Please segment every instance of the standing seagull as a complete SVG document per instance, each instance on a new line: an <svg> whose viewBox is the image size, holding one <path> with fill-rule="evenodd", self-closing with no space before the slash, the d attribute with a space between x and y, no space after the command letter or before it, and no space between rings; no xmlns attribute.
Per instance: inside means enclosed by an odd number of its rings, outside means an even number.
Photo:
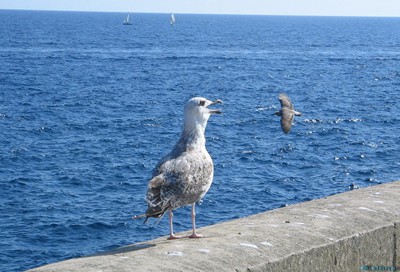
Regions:
<svg viewBox="0 0 400 272"><path fill-rule="evenodd" d="M213 162L205 146L205 131L208 119L213 114L221 114L220 110L209 109L208 106L221 103L221 100L211 101L200 97L196 97L189 100L186 104L184 110L184 120L183 129L179 140L170 153L163 157L158 163L153 171L153 175L148 185L148 189L146 197L148 208L145 215L147 221L149 217L161 217L165 212L169 212L170 235L169 239L183 238L174 235L173 228L173 210L182 206L192 205L192 212L191 210L193 232L188 238L198 238L203 236L196 233L195 220L195 203L200 201L205 195L209 189L213 180Z"/></svg>
<svg viewBox="0 0 400 272"><path fill-rule="evenodd" d="M301 116L303 114L300 112L295 111L291 102L289 98L286 94L282 93L279 96L279 100L281 105L281 109L273 114L281 117L281 126L284 133L287 134L290 132L292 125L293 120L295 115L297 116Z"/></svg>

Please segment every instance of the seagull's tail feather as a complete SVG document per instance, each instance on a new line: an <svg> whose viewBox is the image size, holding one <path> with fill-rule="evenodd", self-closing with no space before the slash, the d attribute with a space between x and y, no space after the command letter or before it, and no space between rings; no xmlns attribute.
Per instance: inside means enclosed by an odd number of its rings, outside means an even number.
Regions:
<svg viewBox="0 0 400 272"><path fill-rule="evenodd" d="M144 222L145 224L148 218L146 215L147 214L140 214L142 215L138 215L132 216L131 220L132 218L134 220L146 217L145 221Z"/></svg>
<svg viewBox="0 0 400 272"><path fill-rule="evenodd" d="M147 223L147 222L150 217L159 218L161 219L167 210L168 209L163 209L159 206L157 206L153 207L149 206L145 214L136 215L131 218L135 220L138 219L145 218L144 224Z"/></svg>
<svg viewBox="0 0 400 272"><path fill-rule="evenodd" d="M163 216L166 211L166 210L161 208L160 206L155 206L157 207L149 207L146 212L145 217L146 215L146 219L145 222L147 222L148 218L152 217L159 218Z"/></svg>
<svg viewBox="0 0 400 272"><path fill-rule="evenodd" d="M161 212L149 214L146 211L146 214L142 214L133 216L132 217L131 219L135 220L138 219L145 218L145 222L144 220L143 224L147 223L148 219L151 217L160 218L160 221L163 216L165 212L164 210L163 212Z"/></svg>
<svg viewBox="0 0 400 272"><path fill-rule="evenodd" d="M146 201L148 204L148 208L146 211L145 215L142 215L146 217L144 224L145 223L146 223L149 217L161 218L164 214L169 208L170 205L165 205L164 201L161 198L161 188L165 181L163 176L162 174L152 178L149 183L149 186L146 197Z"/></svg>

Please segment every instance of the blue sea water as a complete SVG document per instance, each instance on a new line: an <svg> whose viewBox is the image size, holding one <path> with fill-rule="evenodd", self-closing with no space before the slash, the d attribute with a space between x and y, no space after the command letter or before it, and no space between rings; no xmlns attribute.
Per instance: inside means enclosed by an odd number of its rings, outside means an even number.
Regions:
<svg viewBox="0 0 400 272"><path fill-rule="evenodd" d="M182 121L183 103L194 95L223 100L223 115L211 117L206 132L208 149L215 162L214 184L197 210L197 226L205 226L296 203L347 191L351 182L364 187L399 179L400 157L399 142L400 72L400 18L281 17L277 16L176 15L177 23L171 28L168 14L132 14L133 26L122 26L126 13L102 13L9 11L2 10L0 16L0 271L20 271L53 262L94 253L168 234L168 221L165 217L158 225L131 220L131 216L143 213L146 208L144 197L148 180L157 161L170 150L179 137ZM272 115L279 107L278 94L285 91L303 116L297 118L290 134L282 134L277 116ZM190 230L190 208L176 210L175 231Z"/></svg>

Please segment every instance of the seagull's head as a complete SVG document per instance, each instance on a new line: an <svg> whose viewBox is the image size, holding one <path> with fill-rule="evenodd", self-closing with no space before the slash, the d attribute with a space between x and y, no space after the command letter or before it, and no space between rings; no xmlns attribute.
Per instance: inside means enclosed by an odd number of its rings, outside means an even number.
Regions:
<svg viewBox="0 0 400 272"><path fill-rule="evenodd" d="M218 99L219 100L211 101L210 100L200 97L194 97L187 102L184 109L184 113L185 123L200 124L204 126L206 125L209 118L212 114L221 114L221 111L218 109L211 109L208 107L217 104L222 104L222 101Z"/></svg>

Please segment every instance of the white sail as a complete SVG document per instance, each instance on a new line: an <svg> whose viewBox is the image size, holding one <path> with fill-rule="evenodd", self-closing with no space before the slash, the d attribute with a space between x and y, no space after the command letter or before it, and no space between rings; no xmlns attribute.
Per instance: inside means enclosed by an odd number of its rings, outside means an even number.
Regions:
<svg viewBox="0 0 400 272"><path fill-rule="evenodd" d="M170 15L170 24L173 25L174 25L176 21L175 18L174 14L172 12Z"/></svg>
<svg viewBox="0 0 400 272"><path fill-rule="evenodd" d="M129 12L126 18L123 23L125 25L132 25L132 23L130 21L130 14Z"/></svg>

